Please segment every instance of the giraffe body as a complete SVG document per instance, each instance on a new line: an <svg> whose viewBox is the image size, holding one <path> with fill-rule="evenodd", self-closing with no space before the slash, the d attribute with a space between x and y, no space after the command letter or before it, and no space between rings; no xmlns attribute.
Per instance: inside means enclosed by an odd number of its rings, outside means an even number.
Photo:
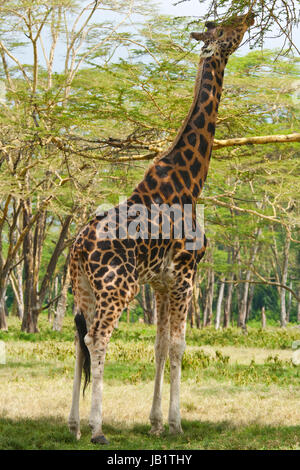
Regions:
<svg viewBox="0 0 300 470"><path fill-rule="evenodd" d="M230 26L207 23L207 33L192 33L192 37L203 41L193 103L187 116L171 147L150 166L143 179L125 202L103 214L97 216L81 230L71 249L70 268L74 298L77 308L76 320L78 335L72 405L69 421L69 428L79 439L80 435L79 416L79 398L81 371L90 359L92 378L92 401L90 419L92 430L92 442L107 443L102 431L102 395L104 363L107 346L114 328L122 312L138 292L140 283L150 283L155 291L157 310L157 333L155 345L156 370L153 401L150 415L151 433L160 433L163 428L161 400L164 366L168 353L170 360L170 389L169 428L171 433L182 432L179 401L181 362L185 346L185 333L187 313L192 294L193 284L198 263L205 253L206 239L196 221L196 202L207 176L213 141L218 107L221 95L224 71L228 57L239 45L245 32L254 19L248 15L233 20Z"/></svg>

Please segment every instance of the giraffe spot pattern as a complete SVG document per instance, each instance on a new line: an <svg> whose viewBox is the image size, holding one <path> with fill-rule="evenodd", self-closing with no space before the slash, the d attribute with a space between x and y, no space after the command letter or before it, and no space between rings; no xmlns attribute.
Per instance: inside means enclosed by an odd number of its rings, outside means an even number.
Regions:
<svg viewBox="0 0 300 470"><path fill-rule="evenodd" d="M187 159L190 160L193 158L194 152L192 150L188 149L184 151L184 154Z"/></svg>
<svg viewBox="0 0 300 470"><path fill-rule="evenodd" d="M203 113L202 111L198 117L194 119L193 123L195 124L198 129L204 128L205 122L205 118Z"/></svg>
<svg viewBox="0 0 300 470"><path fill-rule="evenodd" d="M195 133L191 133L193 134L189 134L188 137L188 141L191 146L194 146L196 143L197 138Z"/></svg>
<svg viewBox="0 0 300 470"><path fill-rule="evenodd" d="M191 173L194 179L198 174L199 172L201 167L201 163L196 159L194 163L190 166Z"/></svg>
<svg viewBox="0 0 300 470"><path fill-rule="evenodd" d="M209 101L211 102L206 106L205 105L205 110L208 116L210 116L212 112L213 108L213 101Z"/></svg>
<svg viewBox="0 0 300 470"><path fill-rule="evenodd" d="M203 135L200 135L200 140L199 151L203 157L205 156L207 151L208 145L208 143L206 139Z"/></svg>
<svg viewBox="0 0 300 470"><path fill-rule="evenodd" d="M207 129L209 133L210 131L211 135L214 135L215 133L215 127L214 123L208 123Z"/></svg>

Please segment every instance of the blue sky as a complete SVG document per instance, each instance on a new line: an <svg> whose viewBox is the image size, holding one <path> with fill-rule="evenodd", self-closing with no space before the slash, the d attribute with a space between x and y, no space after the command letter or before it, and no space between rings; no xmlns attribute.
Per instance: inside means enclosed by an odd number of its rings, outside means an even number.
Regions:
<svg viewBox="0 0 300 470"><path fill-rule="evenodd" d="M189 0L179 4L175 5L179 0L161 0L156 2L158 3L160 11L164 14L167 14L177 16L200 16L208 9L208 5L212 2L210 1L206 1L200 4L198 0ZM264 45L264 48L269 49L280 48L283 44L283 38L274 38L270 39L266 38ZM239 47L239 53L244 54L250 51L249 44L244 45ZM294 39L300 49L300 30L297 30L299 34L295 35ZM278 29L276 28L271 32L274 36L278 34Z"/></svg>
<svg viewBox="0 0 300 470"><path fill-rule="evenodd" d="M161 13L173 16L201 16L207 10L210 0L208 0L200 4L198 0L191 0L175 5L178 0L154 0L158 8ZM19 50L18 57L23 63L32 63L32 52L31 48L23 48ZM59 71L63 68L64 61L63 56L64 47L62 44L56 52L56 62L55 60L54 70ZM103 13L102 11L94 17L96 21L103 21L104 18L111 19L117 24L119 20L118 16L110 12ZM283 38L276 38L274 39L266 39L264 46L266 48L280 48L283 43ZM243 55L250 51L249 50L249 43L240 46L238 53ZM127 52L120 50L119 55L127 54ZM298 34L298 44L300 49L300 34ZM134 30L134 22L135 16L133 15L132 20L133 28ZM44 38L44 42L47 49L47 38ZM83 4L88 2L84 0ZM274 35L276 35L276 31L274 30ZM40 58L43 56L40 52ZM59 54L60 50L62 54Z"/></svg>

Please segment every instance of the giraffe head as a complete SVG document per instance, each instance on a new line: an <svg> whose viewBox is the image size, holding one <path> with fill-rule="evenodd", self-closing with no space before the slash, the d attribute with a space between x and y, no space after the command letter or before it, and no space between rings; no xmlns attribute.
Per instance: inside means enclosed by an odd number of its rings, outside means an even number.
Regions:
<svg viewBox="0 0 300 470"><path fill-rule="evenodd" d="M240 44L247 29L254 24L254 16L251 12L245 15L233 17L218 25L214 22L208 22L205 24L207 31L200 33L195 32L191 33L191 37L199 41L203 41L204 45L201 50L200 57L206 58L215 55L219 55L225 59L237 49Z"/></svg>

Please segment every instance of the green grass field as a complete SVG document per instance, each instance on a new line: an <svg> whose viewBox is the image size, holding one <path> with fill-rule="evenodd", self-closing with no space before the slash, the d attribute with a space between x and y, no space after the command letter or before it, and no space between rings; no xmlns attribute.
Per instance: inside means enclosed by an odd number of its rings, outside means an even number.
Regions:
<svg viewBox="0 0 300 470"><path fill-rule="evenodd" d="M159 437L149 435L150 426L148 418L152 399L154 371L154 349L155 327L136 323L129 325L121 321L110 343L105 367L103 409L104 431L111 444L105 449L174 449L300 449L300 366L292 365L292 341L300 339L300 329L294 326L283 330L275 326L264 330L250 328L247 336L235 328L217 332L212 328L197 330L187 329L187 348L183 358L181 408L184 434L176 437L168 435L168 427L166 422L165 432ZM66 317L62 333L52 332L46 318L40 317L40 333L33 335L21 333L18 320L12 317L9 321L9 332L0 332L0 339L6 343L6 364L0 365L0 449L100 449L90 443L90 430L88 424L90 400L90 386L81 402L82 439L78 443L69 432L67 422L71 400L74 360L74 338L73 317ZM163 399L163 414L167 422L169 385L169 366L167 362Z"/></svg>

